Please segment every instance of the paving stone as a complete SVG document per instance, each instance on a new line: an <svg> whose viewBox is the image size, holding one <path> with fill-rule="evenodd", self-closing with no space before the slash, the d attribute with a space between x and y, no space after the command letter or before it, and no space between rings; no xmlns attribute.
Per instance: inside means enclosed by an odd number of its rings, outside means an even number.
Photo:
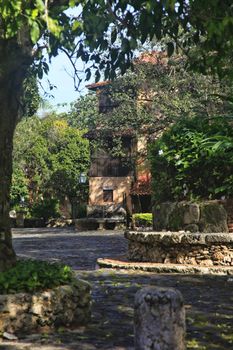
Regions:
<svg viewBox="0 0 233 350"><path fill-rule="evenodd" d="M69 264L76 272L77 276L91 283L93 300L92 317L90 324L86 327L70 329L59 329L51 334L43 334L34 337L18 335L19 340L14 342L4 341L0 342L0 350L103 350L133 350L134 346L133 329L133 319L134 297L136 292L143 287L148 285L166 287L176 287L182 294L185 301L187 329L187 350L201 349L210 350L229 350L233 348L233 339L232 335L233 323L233 294L232 283L228 282L229 276L192 275L174 274L162 274L140 271L104 269L95 270L97 258L116 258L127 253L127 241L123 236L122 232L109 231L99 232L92 231L75 233L72 229L44 229L19 229L14 231L13 238L14 246L18 256L57 261Z"/></svg>

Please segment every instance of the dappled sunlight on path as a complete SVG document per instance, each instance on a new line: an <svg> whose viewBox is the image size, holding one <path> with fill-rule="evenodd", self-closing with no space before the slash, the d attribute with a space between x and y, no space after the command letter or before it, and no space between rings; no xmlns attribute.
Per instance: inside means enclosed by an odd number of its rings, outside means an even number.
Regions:
<svg viewBox="0 0 233 350"><path fill-rule="evenodd" d="M52 229L28 230L17 230L14 234L14 244L17 254L20 256L50 260L58 260L70 265L75 269L77 276L90 282L92 286L93 307L92 312L92 320L88 326L76 329L60 329L52 335L45 334L29 336L13 344L8 342L0 343L0 350L56 350L94 350L98 349L109 350L133 350L133 308L134 296L137 290L147 285L174 287L180 290L184 297L186 308L188 350L192 349L205 350L229 350L233 348L233 279L229 276L213 276L170 274L159 274L142 272L105 269L94 270L97 258L109 257L113 258L126 253L127 245L122 232L107 231L101 232L87 232L77 233L71 230Z"/></svg>

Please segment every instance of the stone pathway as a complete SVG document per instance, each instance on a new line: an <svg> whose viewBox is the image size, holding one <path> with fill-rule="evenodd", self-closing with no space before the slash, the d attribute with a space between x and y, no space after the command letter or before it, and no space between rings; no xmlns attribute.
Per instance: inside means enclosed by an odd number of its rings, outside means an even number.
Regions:
<svg viewBox="0 0 233 350"><path fill-rule="evenodd" d="M107 350L133 350L133 306L134 296L137 290L147 285L174 287L180 290L184 297L186 306L187 334L187 350L220 350L233 349L233 276L222 276L167 274L160 274L122 270L103 269L95 270L97 258L111 257L115 258L126 253L126 242L121 232L108 231L102 232L88 232L76 233L69 229L26 229L14 231L14 247L19 256L58 261L68 264L74 268L78 277L89 281L92 286L93 305L92 320L88 326L77 329L59 329L55 334L36 334L23 338L16 342L5 341L0 343L0 349L5 350L92 350L100 349Z"/></svg>

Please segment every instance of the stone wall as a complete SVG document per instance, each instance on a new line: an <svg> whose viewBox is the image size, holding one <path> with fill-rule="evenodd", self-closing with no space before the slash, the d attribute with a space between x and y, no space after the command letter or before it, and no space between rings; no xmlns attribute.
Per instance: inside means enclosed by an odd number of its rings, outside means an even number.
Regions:
<svg viewBox="0 0 233 350"><path fill-rule="evenodd" d="M114 204L98 205L88 205L87 208L87 217L90 218L126 218L126 211L122 203L118 204Z"/></svg>
<svg viewBox="0 0 233 350"><path fill-rule="evenodd" d="M233 234L214 233L210 234L199 233L171 232L136 232L132 231L125 233L125 236L128 240L128 258L130 261L164 263L187 264L205 266L221 265L224 266L233 266Z"/></svg>
<svg viewBox="0 0 233 350"><path fill-rule="evenodd" d="M72 285L64 285L47 291L39 292L34 294L22 293L7 295L0 295L0 332L8 332L12 333L23 332L27 333L32 331L36 331L45 329L48 330L55 327L62 326L68 326L72 324L83 324L87 323L90 317L90 286L86 281L78 280Z"/></svg>
<svg viewBox="0 0 233 350"><path fill-rule="evenodd" d="M182 230L193 232L202 232L206 233L223 232L228 232L227 217L227 213L222 204L217 201L209 201L198 203L193 203L183 201L185 202L171 202L161 203L159 208L153 208L153 215L154 219L153 226L156 231L165 230L177 231Z"/></svg>

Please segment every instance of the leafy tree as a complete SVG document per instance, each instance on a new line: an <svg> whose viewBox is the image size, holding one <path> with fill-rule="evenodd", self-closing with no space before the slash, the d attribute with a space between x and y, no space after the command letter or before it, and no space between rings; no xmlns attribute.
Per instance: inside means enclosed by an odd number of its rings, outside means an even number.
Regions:
<svg viewBox="0 0 233 350"><path fill-rule="evenodd" d="M66 122L63 120L61 121L54 121L52 129L49 130L48 141L48 146L50 154L51 170L52 170L49 183L50 190L60 199L64 199L64 197L68 197L72 206L72 213L75 217L75 209L77 201L82 202L86 202L87 198L87 187L80 183L80 175L85 174L86 176L88 170L90 157L89 154L89 144L87 139L83 138L83 131L79 131L79 130L68 126Z"/></svg>
<svg viewBox="0 0 233 350"><path fill-rule="evenodd" d="M12 205L19 205L20 197L24 197L30 207L32 214L44 212L43 207L50 207L50 213L55 212L57 201L67 196L72 204L86 195L82 185L79 182L79 177L81 173L87 173L89 162L89 148L88 141L82 137L84 133L69 126L65 120L55 115L52 115L46 118L42 119L35 116L31 118L22 120L17 127L15 135L13 184L11 192Z"/></svg>
<svg viewBox="0 0 233 350"><path fill-rule="evenodd" d="M220 199L222 196L229 197L233 196L233 178L232 174L233 164L233 146L232 142L233 132L231 122L222 117L214 118L208 118L197 117L189 119L186 118L179 121L164 133L161 138L154 142L150 150L151 164L153 179L153 187L156 203L169 200L200 199Z"/></svg>
<svg viewBox="0 0 233 350"><path fill-rule="evenodd" d="M35 116L30 118L22 120L17 126L14 139L14 143L13 162L14 166L13 179L18 177L20 173L23 173L25 178L24 182L27 182L28 195L26 199L30 206L37 200L39 200L44 190L44 188L50 177L50 170L49 157L48 142L42 133L44 121ZM19 196L17 200L21 200Z"/></svg>
<svg viewBox="0 0 233 350"><path fill-rule="evenodd" d="M30 117L36 114L42 102L42 99L39 92L38 82L36 77L30 69L23 84L22 108L22 113L23 117Z"/></svg>
<svg viewBox="0 0 233 350"><path fill-rule="evenodd" d="M73 103L71 110L66 116L67 120L69 124L70 125L81 130L90 129L92 129L96 127L96 123L98 116L99 112L98 103L98 96L94 93L89 93L80 97L78 100Z"/></svg>
<svg viewBox="0 0 233 350"><path fill-rule="evenodd" d="M187 2L186 0L172 1L156 1L152 0L142 1L135 0L129 1L120 1L50 0L37 0L33 2L22 0L6 0L0 2L0 104L1 108L0 121L0 232L5 238L1 243L5 256L1 258L3 269L5 263L14 260L9 223L9 198L12 170L12 152L14 131L21 114L21 103L24 80L32 63L39 77L48 71L48 65L45 58L46 52L50 58L57 55L61 48L69 57L80 58L85 62L94 62L93 67L96 71L96 79L100 79L100 69L104 70L106 76L114 77L119 67L122 73L129 67L134 50L138 44L137 40L143 43L146 39L155 37L159 40L169 34L178 45L179 25L187 36L183 43L196 42L200 50L208 53L206 60L211 67L220 66L215 64L220 62L222 68L226 60L232 54L232 6L231 1L210 0L204 7L201 1L195 0ZM80 9L80 15L67 14L66 10L76 6ZM168 52L172 53L174 46L171 40L168 44ZM90 66L86 69L87 79L91 75Z"/></svg>
<svg viewBox="0 0 233 350"><path fill-rule="evenodd" d="M104 107L104 112L97 111L98 104L95 96L89 94L81 98L74 104L72 112L68 117L69 124L78 125L85 125L89 130L89 134L93 134L97 147L102 147L106 148L111 152L113 156L125 156L124 149L122 142L122 135L128 133L137 138L144 137L145 141L151 141L160 134L169 125L180 119L185 117L189 118L199 116L206 118L217 115L228 117L232 115L232 106L230 102L222 99L220 95L230 96L231 92L231 86L229 86L227 81L220 81L217 76L205 75L196 72L190 72L186 67L186 59L181 56L177 56L172 59L168 59L166 55L156 52L147 56L152 59L152 63L146 63L139 59L135 64L134 72L126 73L123 77L119 77L109 84L102 91L98 93L100 104L105 94L104 103L108 105ZM109 146L109 134L113 139ZM143 155L138 154L139 158Z"/></svg>
<svg viewBox="0 0 233 350"><path fill-rule="evenodd" d="M29 191L28 180L25 175L24 171L19 167L15 167L12 178L11 195L11 207L15 209L19 209L21 199L24 198L27 202L29 199Z"/></svg>

